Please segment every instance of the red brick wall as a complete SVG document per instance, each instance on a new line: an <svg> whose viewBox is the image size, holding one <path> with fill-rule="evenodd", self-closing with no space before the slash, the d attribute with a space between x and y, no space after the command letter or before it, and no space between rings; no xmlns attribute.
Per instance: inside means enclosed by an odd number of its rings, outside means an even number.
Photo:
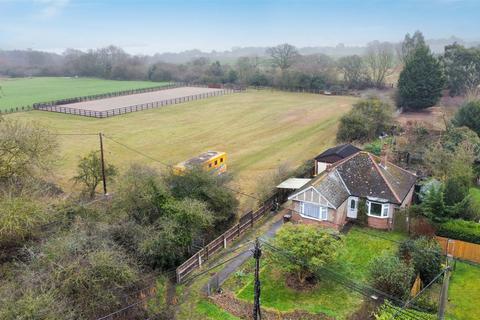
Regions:
<svg viewBox="0 0 480 320"><path fill-rule="evenodd" d="M295 212L291 212L292 217L292 221L295 223L299 223L306 224L316 225L324 227L329 227L338 230L340 229L340 226L328 221L321 221L305 218L303 217L299 214Z"/></svg>
<svg viewBox="0 0 480 320"><path fill-rule="evenodd" d="M380 218L368 216L368 225L373 228L380 229L389 229L389 219L387 218Z"/></svg>

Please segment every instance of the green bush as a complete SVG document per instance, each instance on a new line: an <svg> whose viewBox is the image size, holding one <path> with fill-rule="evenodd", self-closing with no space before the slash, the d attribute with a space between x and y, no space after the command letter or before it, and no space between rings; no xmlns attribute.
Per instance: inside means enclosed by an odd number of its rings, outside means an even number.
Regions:
<svg viewBox="0 0 480 320"><path fill-rule="evenodd" d="M339 251L343 244L343 239L338 239L326 230L310 225L304 225L300 224L296 225L290 224L285 224L278 232L274 240L275 246L279 248L284 248L289 254L289 258L279 254L273 254L269 256L273 263L278 266L285 272L294 276L299 283L304 284L308 278L317 276L319 268L335 259Z"/></svg>
<svg viewBox="0 0 480 320"><path fill-rule="evenodd" d="M389 320L393 319L394 314L396 319L401 320L410 320L416 318L427 320L436 320L437 318L436 314L431 314L410 309L404 310L413 315L411 316L407 315L404 313L396 311L401 307L395 307L388 301L387 301L377 309L374 315L376 320Z"/></svg>
<svg viewBox="0 0 480 320"><path fill-rule="evenodd" d="M378 256L373 259L370 265L369 283L378 290L385 292L399 299L404 299L408 297L414 277L414 270L412 265L407 264L396 256L392 254L386 254L388 255Z"/></svg>
<svg viewBox="0 0 480 320"><path fill-rule="evenodd" d="M0 200L0 247L8 244L13 245L19 244L35 234L41 225L45 223L49 220L48 214L39 204L32 200L25 197L10 197L8 196Z"/></svg>
<svg viewBox="0 0 480 320"><path fill-rule="evenodd" d="M458 219L459 220L454 220L448 221L440 225L437 231L437 235L448 238L460 240L473 243L480 244L480 223L469 221L462 220Z"/></svg>
<svg viewBox="0 0 480 320"><path fill-rule="evenodd" d="M462 105L462 106L456 113L453 121L456 126L465 126L476 132L478 134L480 134L480 99L475 101L470 101Z"/></svg>
<svg viewBox="0 0 480 320"><path fill-rule="evenodd" d="M415 239L409 239L405 240L400 244L398 253L400 257L408 263L412 263L415 270L415 274L419 274L424 283L428 283L441 272L442 254L441 249L436 240L423 237Z"/></svg>
<svg viewBox="0 0 480 320"><path fill-rule="evenodd" d="M65 312L60 306L61 304L55 299L55 295L50 291L44 293L28 290L19 297L13 298L10 294L10 299L4 300L0 300L0 319L23 319L28 320L32 319L45 320L68 319L73 319L73 318L70 312Z"/></svg>
<svg viewBox="0 0 480 320"><path fill-rule="evenodd" d="M337 140L341 142L362 141L368 141L374 139L383 133L390 130L392 126L393 108L387 103L377 98L369 98L360 101L354 105L352 110L341 118L339 128L337 134Z"/></svg>

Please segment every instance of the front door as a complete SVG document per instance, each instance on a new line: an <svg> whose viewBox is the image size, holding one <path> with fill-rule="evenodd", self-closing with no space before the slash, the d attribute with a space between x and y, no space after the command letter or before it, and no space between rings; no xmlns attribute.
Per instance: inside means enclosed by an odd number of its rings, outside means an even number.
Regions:
<svg viewBox="0 0 480 320"><path fill-rule="evenodd" d="M347 217L350 218L356 219L357 218L358 206L358 198L354 197L350 197L348 201Z"/></svg>

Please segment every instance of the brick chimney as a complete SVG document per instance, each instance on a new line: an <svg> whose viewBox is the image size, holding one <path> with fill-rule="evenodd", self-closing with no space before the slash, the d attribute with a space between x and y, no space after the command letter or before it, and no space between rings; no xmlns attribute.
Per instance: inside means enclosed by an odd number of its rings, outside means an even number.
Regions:
<svg viewBox="0 0 480 320"><path fill-rule="evenodd" d="M381 155L380 154L381 160L381 161L380 165L384 168L386 169L387 168L388 158L388 147L386 143L385 142L382 146Z"/></svg>

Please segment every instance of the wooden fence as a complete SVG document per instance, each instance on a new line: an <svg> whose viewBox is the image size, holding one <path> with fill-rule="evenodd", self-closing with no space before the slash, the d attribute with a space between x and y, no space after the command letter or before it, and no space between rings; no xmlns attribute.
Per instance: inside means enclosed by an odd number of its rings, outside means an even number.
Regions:
<svg viewBox="0 0 480 320"><path fill-rule="evenodd" d="M229 89L222 89L222 90L181 97L146 103L100 111L87 110L83 109L72 108L60 105L52 105L48 104L35 106L35 110L54 112L98 118L105 118L123 114L156 108L191 101L202 99L215 96L220 96L235 92L239 92L239 90Z"/></svg>
<svg viewBox="0 0 480 320"><path fill-rule="evenodd" d="M203 263L209 259L214 254L228 247L232 242L254 226L257 221L265 215L270 212L274 204L274 199L268 201L256 211L251 211L242 216L237 224L236 224L221 235L212 241L182 264L176 270L176 279L178 284L185 280L187 276L195 270L201 267Z"/></svg>
<svg viewBox="0 0 480 320"><path fill-rule="evenodd" d="M436 238L442 248L443 252L456 258L463 260L472 261L470 262L480 263L480 245L459 240L457 240L436 236Z"/></svg>

